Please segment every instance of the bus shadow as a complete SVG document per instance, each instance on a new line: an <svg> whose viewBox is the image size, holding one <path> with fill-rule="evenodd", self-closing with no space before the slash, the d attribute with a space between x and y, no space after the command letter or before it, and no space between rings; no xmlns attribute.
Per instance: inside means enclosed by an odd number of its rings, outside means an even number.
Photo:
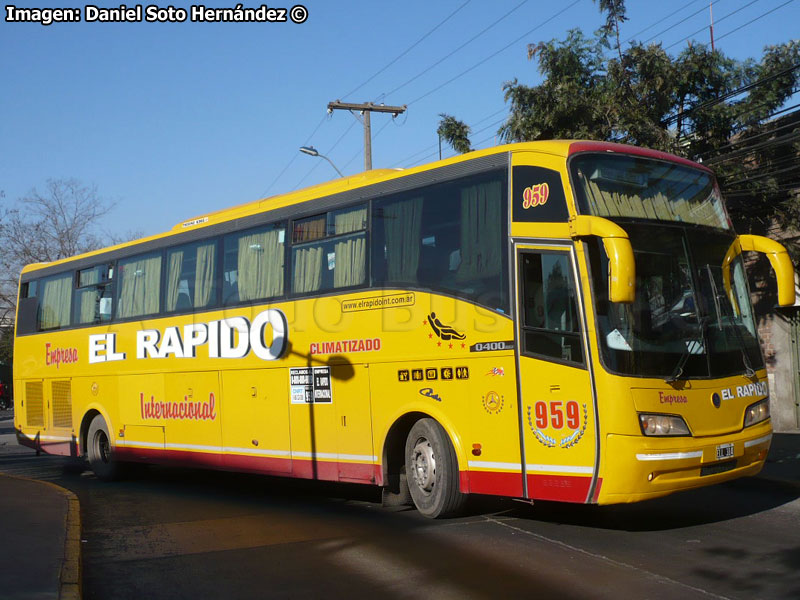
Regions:
<svg viewBox="0 0 800 600"><path fill-rule="evenodd" d="M664 531L723 522L759 514L781 507L800 498L800 487L783 482L751 477L702 488L679 492L660 498L629 504L619 504L602 506L590 505L577 505L551 502L537 501L531 506L517 505L505 514L521 519L601 529L635 532Z"/></svg>

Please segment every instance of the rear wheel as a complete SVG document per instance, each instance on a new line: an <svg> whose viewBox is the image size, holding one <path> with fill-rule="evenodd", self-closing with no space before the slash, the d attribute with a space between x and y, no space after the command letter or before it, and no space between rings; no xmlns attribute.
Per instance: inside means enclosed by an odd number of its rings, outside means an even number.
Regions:
<svg viewBox="0 0 800 600"><path fill-rule="evenodd" d="M429 418L424 418L415 423L408 435L405 448L405 460L408 486L413 501L420 513L431 518L450 516L456 514L463 506L467 496L459 492L459 478L458 467L455 451L446 432L438 422Z"/></svg>
<svg viewBox="0 0 800 600"><path fill-rule="evenodd" d="M109 481L117 479L120 474L120 467L118 462L114 457L108 428L105 421L101 415L96 415L92 421L89 428L87 438L87 456L91 468L99 479Z"/></svg>

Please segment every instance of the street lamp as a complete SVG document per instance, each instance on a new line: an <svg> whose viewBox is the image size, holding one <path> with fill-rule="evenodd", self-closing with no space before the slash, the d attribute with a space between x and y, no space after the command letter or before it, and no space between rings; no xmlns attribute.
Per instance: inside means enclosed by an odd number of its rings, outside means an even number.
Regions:
<svg viewBox="0 0 800 600"><path fill-rule="evenodd" d="M299 148L301 152L311 156L319 157L323 158L329 162L339 175L341 177L345 177L342 173L328 157L319 153L313 146L303 146Z"/></svg>

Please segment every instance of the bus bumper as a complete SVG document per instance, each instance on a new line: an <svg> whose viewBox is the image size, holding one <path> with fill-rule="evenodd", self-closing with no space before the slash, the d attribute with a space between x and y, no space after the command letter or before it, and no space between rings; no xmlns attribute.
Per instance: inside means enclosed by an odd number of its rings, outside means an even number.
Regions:
<svg viewBox="0 0 800 600"><path fill-rule="evenodd" d="M748 428L737 434L696 438L653 438L612 434L606 436L606 454L609 458L603 478L603 485L597 500L598 504L607 504L638 501L666 495L670 493L714 484L744 476L757 475L763 467L772 439L772 424L768 421ZM733 455L718 459L718 449L733 443Z"/></svg>

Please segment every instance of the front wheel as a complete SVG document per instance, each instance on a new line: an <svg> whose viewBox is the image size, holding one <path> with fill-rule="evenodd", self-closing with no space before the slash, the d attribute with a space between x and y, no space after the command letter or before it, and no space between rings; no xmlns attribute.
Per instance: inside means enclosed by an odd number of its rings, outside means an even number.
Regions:
<svg viewBox="0 0 800 600"><path fill-rule="evenodd" d="M413 501L420 513L431 518L450 516L459 512L467 497L460 492L458 465L454 449L446 432L440 424L429 417L418 420L411 429L407 438L405 449L405 462L408 486Z"/></svg>
<svg viewBox="0 0 800 600"><path fill-rule="evenodd" d="M108 428L105 421L101 415L96 415L92 421L89 428L87 438L87 457L91 468L99 479L106 481L111 481L117 479L120 474L120 466L113 454Z"/></svg>

